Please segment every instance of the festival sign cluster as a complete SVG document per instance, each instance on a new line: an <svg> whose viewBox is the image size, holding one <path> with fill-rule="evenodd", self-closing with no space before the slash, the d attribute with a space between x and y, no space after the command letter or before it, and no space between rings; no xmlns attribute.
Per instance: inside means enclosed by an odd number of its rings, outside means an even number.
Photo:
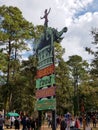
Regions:
<svg viewBox="0 0 98 130"><path fill-rule="evenodd" d="M47 45L47 41L45 41L45 45L41 48L39 47L37 51L38 63L37 70L36 89L36 99L37 97L36 108L38 110L44 110L55 109L56 107L55 91L56 87L55 86L55 75L54 71L55 73L54 57L54 50L53 45L51 49L51 43Z"/></svg>

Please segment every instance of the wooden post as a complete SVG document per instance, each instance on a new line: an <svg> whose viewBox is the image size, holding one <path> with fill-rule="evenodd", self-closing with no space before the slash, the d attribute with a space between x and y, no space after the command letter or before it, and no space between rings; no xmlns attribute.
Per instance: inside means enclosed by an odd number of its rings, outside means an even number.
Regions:
<svg viewBox="0 0 98 130"><path fill-rule="evenodd" d="M52 130L56 130L56 111L54 110L52 110Z"/></svg>
<svg viewBox="0 0 98 130"><path fill-rule="evenodd" d="M41 129L42 119L42 111L38 111L38 127L37 125L38 129L39 130Z"/></svg>

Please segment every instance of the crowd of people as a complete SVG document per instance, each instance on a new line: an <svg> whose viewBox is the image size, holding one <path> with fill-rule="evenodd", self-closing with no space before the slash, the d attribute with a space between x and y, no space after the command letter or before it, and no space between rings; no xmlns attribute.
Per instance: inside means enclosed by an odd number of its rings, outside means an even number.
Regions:
<svg viewBox="0 0 98 130"><path fill-rule="evenodd" d="M78 130L83 127L83 118L85 121L85 126L92 128L90 127L96 127L98 118L98 114L94 113L88 113L84 116L86 117L80 116L74 116L68 112L67 114L61 115L56 115L56 127L60 129L61 130L72 130L76 129ZM3 130L3 126L5 125L7 129L8 128L10 127L10 129L13 128L15 128L15 130L20 130L20 125L21 127L21 129L24 130L36 130L38 127L38 118L32 117L27 116L27 115L16 117L10 116L12 117L7 117L4 119L0 113L0 130ZM50 114L51 115L46 115L48 116L44 119L47 120L48 124L49 125L47 126L52 128L52 123L53 123L52 119L52 115Z"/></svg>
<svg viewBox="0 0 98 130"><path fill-rule="evenodd" d="M5 127L9 129L15 128L13 129L17 130L21 130L19 129L26 130L36 130L38 126L38 120L32 117L26 116L25 115L21 117L20 116L18 117L10 116L12 117L5 117L5 119L3 119L1 113L0 116L0 130L3 130L4 126Z"/></svg>
<svg viewBox="0 0 98 130"><path fill-rule="evenodd" d="M78 118L73 116L72 115L68 113L69 114L61 115L56 117L56 126L57 128L60 127L60 130L65 130L67 129L70 130L68 129L73 130L75 128L77 128L77 130L80 128L80 122ZM49 116L47 120L48 122L48 127L52 127L52 122L50 117ZM51 122L51 123L50 124L50 122Z"/></svg>
<svg viewBox="0 0 98 130"><path fill-rule="evenodd" d="M60 127L60 130L74 130L75 129L80 130L78 129L83 128L83 125L85 125L85 128L89 128L91 130L92 127L96 127L97 121L98 119L97 114L93 113L91 113L85 114L85 117L81 116L73 116L72 114L68 113L67 114L58 116L56 116L56 127ZM48 127L52 127L52 120L50 115L47 117ZM84 123L84 122L85 120L85 124L82 123Z"/></svg>
<svg viewBox="0 0 98 130"><path fill-rule="evenodd" d="M26 130L24 129L31 130L35 130L38 126L38 120L34 118L26 116L23 116L22 120L21 121L22 126L22 130Z"/></svg>

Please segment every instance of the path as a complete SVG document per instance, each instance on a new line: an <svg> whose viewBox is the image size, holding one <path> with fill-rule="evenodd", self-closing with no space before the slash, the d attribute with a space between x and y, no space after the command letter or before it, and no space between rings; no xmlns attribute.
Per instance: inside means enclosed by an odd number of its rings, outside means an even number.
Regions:
<svg viewBox="0 0 98 130"><path fill-rule="evenodd" d="M41 130L52 130L52 128L47 126L47 124L43 124L41 128ZM14 127L12 129L8 128L10 129L6 129L6 127L4 127L4 130L15 130ZM97 124L97 128L93 128L91 124L92 130L98 130L98 126ZM88 126L86 129L87 130L91 130ZM59 126L56 130L60 130ZM20 129L21 130L22 130L22 125ZM82 127L81 130L83 130Z"/></svg>

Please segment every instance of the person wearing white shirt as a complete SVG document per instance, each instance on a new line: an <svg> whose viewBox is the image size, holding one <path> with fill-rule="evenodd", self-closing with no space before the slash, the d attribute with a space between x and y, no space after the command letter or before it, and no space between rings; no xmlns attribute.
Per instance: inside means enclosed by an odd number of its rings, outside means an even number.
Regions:
<svg viewBox="0 0 98 130"><path fill-rule="evenodd" d="M74 118L71 118L70 123L70 130L74 130L73 129L75 126L75 122Z"/></svg>

